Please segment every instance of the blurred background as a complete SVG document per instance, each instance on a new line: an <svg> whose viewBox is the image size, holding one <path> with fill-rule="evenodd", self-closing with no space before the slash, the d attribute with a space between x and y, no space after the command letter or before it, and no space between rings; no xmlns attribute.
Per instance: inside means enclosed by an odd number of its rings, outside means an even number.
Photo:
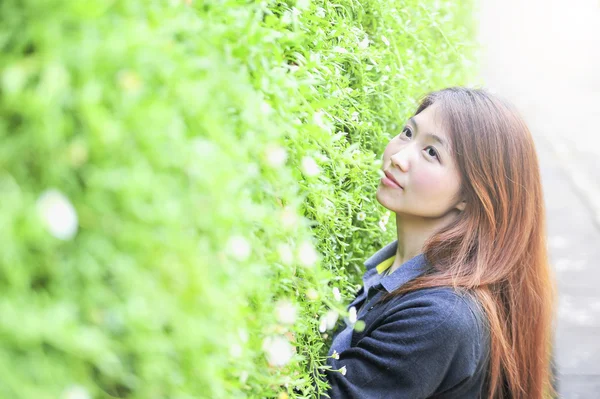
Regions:
<svg viewBox="0 0 600 399"><path fill-rule="evenodd" d="M513 101L523 113L535 138L542 168L548 220L548 243L560 290L555 345L559 393L564 399L600 398L600 162L600 0L562 0L359 0L165 0L2 0L0 4L0 292L0 399L309 398L314 392L313 377L325 361L331 330L347 316L346 306L360 288L365 259L396 237L395 221L374 199L383 148L427 91L454 85L481 85Z"/></svg>
<svg viewBox="0 0 600 399"><path fill-rule="evenodd" d="M522 111L536 139L543 175L548 221L548 243L558 282L559 293L558 322L556 333L556 358L561 396L568 399L600 397L600 163L600 34L600 2L596 0L549 0L507 1L481 0L478 19L482 77L489 88L513 101Z"/></svg>

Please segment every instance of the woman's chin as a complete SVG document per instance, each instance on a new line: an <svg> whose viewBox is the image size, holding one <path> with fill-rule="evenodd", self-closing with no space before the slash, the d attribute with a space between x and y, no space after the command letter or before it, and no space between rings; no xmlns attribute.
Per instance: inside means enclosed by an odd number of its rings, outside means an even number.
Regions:
<svg viewBox="0 0 600 399"><path fill-rule="evenodd" d="M380 188L378 188L376 194L376 198L379 203L385 208L390 211L394 212L398 212L397 211L394 206L394 199L385 193L385 190L380 190Z"/></svg>

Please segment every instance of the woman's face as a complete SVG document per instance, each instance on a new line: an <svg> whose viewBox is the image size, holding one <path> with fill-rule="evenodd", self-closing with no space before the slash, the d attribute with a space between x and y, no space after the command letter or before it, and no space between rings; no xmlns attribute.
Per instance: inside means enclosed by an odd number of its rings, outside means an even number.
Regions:
<svg viewBox="0 0 600 399"><path fill-rule="evenodd" d="M450 147L450 141L438 108L435 103L407 121L400 134L391 140L384 151L382 170L397 181L401 187L396 186L386 178L382 178L377 189L376 198L386 208L398 214L411 215L426 218L440 218L454 209L464 210L464 202L458 197L461 184L460 177Z"/></svg>

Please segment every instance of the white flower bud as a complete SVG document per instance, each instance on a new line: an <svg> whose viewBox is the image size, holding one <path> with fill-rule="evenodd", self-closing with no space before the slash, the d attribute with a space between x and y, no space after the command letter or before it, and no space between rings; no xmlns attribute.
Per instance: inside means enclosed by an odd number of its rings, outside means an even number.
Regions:
<svg viewBox="0 0 600 399"><path fill-rule="evenodd" d="M287 151L282 147L278 145L272 144L267 146L265 150L265 158L269 166L276 168L280 167L284 165L287 159Z"/></svg>
<svg viewBox="0 0 600 399"><path fill-rule="evenodd" d="M368 48L369 44L369 40L368 37L366 37L360 42L359 42L358 46L360 49L364 49Z"/></svg>
<svg viewBox="0 0 600 399"><path fill-rule="evenodd" d="M61 399L91 399L91 397L89 393L85 387L78 385L74 385L69 387L62 392Z"/></svg>
<svg viewBox="0 0 600 399"><path fill-rule="evenodd" d="M282 336L277 336L275 337L267 337L263 342L262 348L265 353L268 363L272 366L283 366L289 363L294 353L293 348L288 339Z"/></svg>
<svg viewBox="0 0 600 399"><path fill-rule="evenodd" d="M297 250L297 256L299 261L303 266L308 267L313 267L318 260L318 255L312 244L308 241L303 241L299 246Z"/></svg>
<svg viewBox="0 0 600 399"><path fill-rule="evenodd" d="M335 300L339 302L340 300L341 302L341 295L340 291L338 287L334 287L332 291L333 291L333 295Z"/></svg>
<svg viewBox="0 0 600 399"><path fill-rule="evenodd" d="M293 252L291 248L288 244L284 244L280 243L277 247L278 254L281 261L284 265L291 265L293 261Z"/></svg>
<svg viewBox="0 0 600 399"><path fill-rule="evenodd" d="M231 255L235 259L239 261L244 261L248 259L251 253L251 247L249 242L243 237L238 235L234 235L229 238L225 246L227 253Z"/></svg>
<svg viewBox="0 0 600 399"><path fill-rule="evenodd" d="M348 319L349 317L349 322L352 324L356 323L357 319L357 312L356 307L352 306L349 310L349 314Z"/></svg>
<svg viewBox="0 0 600 399"><path fill-rule="evenodd" d="M275 308L276 314L278 320L281 324L292 325L294 324L297 318L297 308L293 303L288 300L280 300L277 304Z"/></svg>
<svg viewBox="0 0 600 399"><path fill-rule="evenodd" d="M309 156L306 156L302 158L301 163L301 167L302 171L306 176L311 177L318 175L320 173L320 169L319 167L313 158Z"/></svg>
<svg viewBox="0 0 600 399"><path fill-rule="evenodd" d="M76 211L74 207L66 196L56 189L49 189L41 195L36 204L37 210L45 225L49 232L55 237L62 240L69 240L73 238L77 232L78 228L78 219Z"/></svg>

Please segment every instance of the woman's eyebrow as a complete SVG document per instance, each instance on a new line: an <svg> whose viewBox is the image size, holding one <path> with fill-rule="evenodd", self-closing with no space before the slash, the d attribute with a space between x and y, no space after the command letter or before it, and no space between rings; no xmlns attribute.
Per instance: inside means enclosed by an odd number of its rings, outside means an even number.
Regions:
<svg viewBox="0 0 600 399"><path fill-rule="evenodd" d="M447 152L451 152L448 144L446 140L439 136L433 133L426 133L425 135L432 138L441 144ZM414 126L416 131L418 132L418 125L415 118L411 117L410 119L409 117L409 122Z"/></svg>

